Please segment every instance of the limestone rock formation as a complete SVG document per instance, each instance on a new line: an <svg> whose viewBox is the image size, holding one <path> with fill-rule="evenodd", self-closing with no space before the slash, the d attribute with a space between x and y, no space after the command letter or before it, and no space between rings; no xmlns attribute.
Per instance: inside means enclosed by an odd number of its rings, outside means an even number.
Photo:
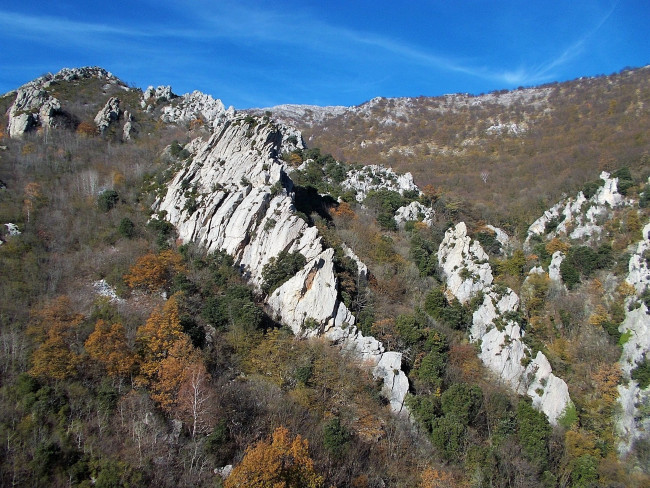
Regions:
<svg viewBox="0 0 650 488"><path fill-rule="evenodd" d="M283 251L301 253L306 259L306 264L301 270L265 298L270 312L278 320L290 326L296 334L307 336L323 335L372 367L375 376L383 379L387 396L394 411L401 411L408 386L406 375L401 370L401 353L385 351L383 345L373 337L366 337L354 326L355 318L339 297L337 278L334 269L333 250L325 248L316 228L310 226L295 213L291 179L285 173L285 163L277 156L287 150L283 128L267 119L228 118L217 126L211 137L205 142L197 141L185 147L193 152L193 158L176 174L165 196L155 205L177 229L183 242L193 241L211 251L222 250L232 255L246 278L260 290L263 266Z"/></svg>
<svg viewBox="0 0 650 488"><path fill-rule="evenodd" d="M408 221L423 221L427 226L431 226L434 213L433 209L425 206L419 202L413 200L409 205L401 207L395 212L395 220L398 225L402 225Z"/></svg>
<svg viewBox="0 0 650 488"><path fill-rule="evenodd" d="M356 198L358 202L363 202L369 191L373 190L386 189L396 191L402 194L406 191L411 191L420 193L418 188L415 184L411 173L397 174L390 168L378 165L372 165L368 166L364 166L360 169L354 169L348 172L347 179L343 181L342 186L356 191Z"/></svg>
<svg viewBox="0 0 650 488"><path fill-rule="evenodd" d="M115 97L111 97L106 104L97 114L94 119L94 121L100 133L104 133L108 129L110 125L118 120L121 114L120 105L120 100Z"/></svg>
<svg viewBox="0 0 650 488"><path fill-rule="evenodd" d="M632 380L630 376L633 369L645 359L650 361L650 311L641 296L650 286L650 270L644 255L650 248L650 222L643 228L643 238L637 245L635 253L630 257L626 281L636 289L636 296L630 297L626 300L626 315L623 322L619 327L619 331L628 339L624 342L620 363L624 379L629 380L618 386L619 400L621 411L617 425L620 436L619 451L622 455L629 452L636 440L650 437L650 416L639 413L650 404L650 386L642 389L636 380Z"/></svg>
<svg viewBox="0 0 650 488"><path fill-rule="evenodd" d="M211 95L205 94L199 91L195 91L175 98L171 104L167 105L162 108L161 120L168 123L186 123L198 119L202 120L210 128L214 128L224 121L233 117L235 112L233 107L229 107L227 110L220 99L214 99Z"/></svg>
<svg viewBox="0 0 650 488"><path fill-rule="evenodd" d="M558 283L562 283L560 268L561 264L565 257L564 253L560 251L555 251L552 256L551 262L549 266L549 270L548 273L551 280Z"/></svg>
<svg viewBox="0 0 650 488"><path fill-rule="evenodd" d="M153 86L149 86L143 93L140 102L141 108L145 109L149 105L155 104L161 101L170 101L178 96L172 93L171 86L167 85L168 86L159 86L155 89Z"/></svg>
<svg viewBox="0 0 650 488"><path fill-rule="evenodd" d="M48 90L53 86L62 82L71 82L82 79L95 78L104 80L108 83L121 86L125 90L129 90L121 81L105 70L97 67L85 67L72 69L65 68L54 74L48 73L18 88L15 100L9 110L8 132L11 138L19 138L25 133L37 127L49 128L54 126L56 116L60 114L61 106L60 101L49 94Z"/></svg>
<svg viewBox="0 0 650 488"><path fill-rule="evenodd" d="M124 120L123 133L122 137L123 141L130 141L132 137L132 134L136 132L133 124L134 120L133 115L128 111L124 111Z"/></svg>
<svg viewBox="0 0 650 488"><path fill-rule="evenodd" d="M59 101L55 98L50 96L42 87L32 82L22 87L17 90L16 98L9 111L9 121L8 128L10 137L14 138L20 137L26 132L39 125L47 128L51 127L55 113L61 108Z"/></svg>
<svg viewBox="0 0 650 488"><path fill-rule="evenodd" d="M571 239L586 239L600 234L602 230L600 222L607 220L613 208L623 205L627 203L617 188L618 178L610 178L610 174L604 171L599 175L603 183L591 197L587 199L581 190L575 198L566 198L549 209L529 227L526 246L533 235L546 235L551 238L561 233L567 233ZM550 224L556 228L546 228Z"/></svg>
<svg viewBox="0 0 650 488"><path fill-rule="evenodd" d="M534 406L545 413L554 425L570 403L568 388L565 382L553 374L547 358L539 351L533 359L529 348L522 340L525 333L516 319L516 313L519 308L519 298L512 289L492 286L493 278L487 255L477 241L473 241L468 235L465 224L461 222L447 231L438 251L439 264L447 281L447 290L462 303L466 303L473 297L483 293L483 301L473 313L472 325L470 331L470 341L480 343L480 359L499 379L519 393L526 394L532 398Z"/></svg>

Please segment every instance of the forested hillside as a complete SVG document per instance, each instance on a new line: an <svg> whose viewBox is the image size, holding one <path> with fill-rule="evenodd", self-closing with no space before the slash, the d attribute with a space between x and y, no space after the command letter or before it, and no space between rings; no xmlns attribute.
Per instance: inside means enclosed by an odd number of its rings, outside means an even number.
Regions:
<svg viewBox="0 0 650 488"><path fill-rule="evenodd" d="M573 194L602 170L613 171L627 165L633 173L648 165L650 118L650 69L627 69L612 75L479 95L455 94L436 97L401 98L377 98L342 112L333 110L318 116L298 116L279 107L267 109L301 129L308 143L349 162L388 165L399 171L410 171L421 188L431 183L451 202L472 210L476 216L506 226L522 228L566 193Z"/></svg>
<svg viewBox="0 0 650 488"><path fill-rule="evenodd" d="M488 487L601 487L650 486L649 389L647 330L650 169L647 164L647 70L535 89L516 103L519 93L485 96L477 106L453 97L412 102L390 126L382 114L400 101L376 100L367 105L367 117L341 114L305 129L310 139L266 115L239 114L203 93L175 96L167 86L141 91L94 67L47 76L0 98L0 335L0 486L87 486ZM359 152L360 142L386 130L384 148ZM552 415L544 403L564 384L564 408ZM416 180L378 166L361 166L353 161L388 162L396 169L413 171ZM324 298L301 316L300 300L319 290ZM522 136L491 128L508 122L527 128ZM367 125L357 148L348 136L363 119ZM421 138L409 128L421 101ZM441 147L421 158L425 136ZM515 373L507 378L493 364L506 364ZM406 383L405 397L395 396L402 377ZM333 310L316 310L325 300L333 302ZM401 360L385 367L384 358Z"/></svg>

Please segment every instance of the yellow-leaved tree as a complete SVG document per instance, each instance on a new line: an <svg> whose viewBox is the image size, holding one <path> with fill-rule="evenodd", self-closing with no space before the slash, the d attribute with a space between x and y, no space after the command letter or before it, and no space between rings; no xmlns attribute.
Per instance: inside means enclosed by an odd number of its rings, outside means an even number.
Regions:
<svg viewBox="0 0 650 488"><path fill-rule="evenodd" d="M145 255L139 258L124 277L125 283L131 288L138 288L153 292L161 290L168 290L171 284L174 275L185 270L182 260L182 256L179 253L172 250L164 250L157 254L151 253Z"/></svg>
<svg viewBox="0 0 650 488"><path fill-rule="evenodd" d="M81 359L74 349L79 326L83 320L83 315L74 313L68 297L62 296L54 299L46 305L33 313L31 322L26 332L38 346L32 356L32 366L28 374L37 377L58 380L64 379L74 375Z"/></svg>
<svg viewBox="0 0 650 488"><path fill-rule="evenodd" d="M90 358L102 364L109 376L116 377L126 377L134 372L137 361L136 356L131 349L128 344L124 327L118 323L112 325L101 319L96 322L95 328L84 344L86 351Z"/></svg>
<svg viewBox="0 0 650 488"><path fill-rule="evenodd" d="M292 439L287 429L279 426L272 434L271 439L263 440L248 448L244 457L239 465L234 468L231 474L224 483L224 488L242 488L246 487L267 488L318 488L323 486L325 479L314 470L314 464L308 453L308 442L299 435Z"/></svg>
<svg viewBox="0 0 650 488"><path fill-rule="evenodd" d="M184 336L180 322L180 316L177 295L172 295L163 306L161 311L155 310L144 325L138 328L136 335L136 343L142 359L140 371L150 381L157 372L161 361L167 357L170 350L174 343Z"/></svg>

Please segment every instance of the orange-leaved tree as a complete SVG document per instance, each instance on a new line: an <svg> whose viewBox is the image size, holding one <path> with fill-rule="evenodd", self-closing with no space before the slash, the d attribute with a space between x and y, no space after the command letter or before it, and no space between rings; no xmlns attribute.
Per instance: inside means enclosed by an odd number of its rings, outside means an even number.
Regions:
<svg viewBox="0 0 650 488"><path fill-rule="evenodd" d="M322 487L324 483L323 477L314 470L313 460L309 457L308 442L299 435L292 439L287 429L279 426L272 434L271 439L263 440L248 448L244 457L239 465L233 469L232 473L225 481L225 488L257 487L262 488L315 488Z"/></svg>
<svg viewBox="0 0 650 488"><path fill-rule="evenodd" d="M201 360L191 343L188 337L184 334L172 343L166 353L166 357L162 358L157 362L155 371L150 377L152 391L151 396L165 410L171 413L175 410L178 398L178 394L180 386L184 379L185 371L192 363L201 362Z"/></svg>
<svg viewBox="0 0 650 488"><path fill-rule="evenodd" d="M455 479L453 475L448 472L431 468L426 468L421 475L421 481L418 488L445 488L454 486L456 487L467 486L459 480Z"/></svg>
<svg viewBox="0 0 650 488"><path fill-rule="evenodd" d="M163 306L161 311L155 310L144 325L138 328L136 335L136 343L140 353L142 361L140 371L150 381L157 372L161 361L167 357L170 350L176 341L184 337L180 321L179 307L176 295L172 295Z"/></svg>
<svg viewBox="0 0 650 488"><path fill-rule="evenodd" d="M109 376L116 377L125 377L133 373L137 362L136 356L132 351L128 344L124 327L120 323L110 324L99 318L96 324L94 330L85 342L85 349L90 358L102 364Z"/></svg>
<svg viewBox="0 0 650 488"><path fill-rule="evenodd" d="M182 257L179 253L172 250L164 250L157 254L150 253L140 257L137 261L124 276L124 280L130 288L138 288L153 292L160 290L168 290L171 285L173 277L178 273L185 270Z"/></svg>
<svg viewBox="0 0 650 488"><path fill-rule="evenodd" d="M27 330L28 335L32 338L33 342L38 345L32 356L32 367L29 372L32 376L57 380L64 379L75 374L80 360L79 355L74 351L75 341L78 332L79 326L83 320L83 315L73 312L69 298L65 296L56 298L43 307L34 312Z"/></svg>

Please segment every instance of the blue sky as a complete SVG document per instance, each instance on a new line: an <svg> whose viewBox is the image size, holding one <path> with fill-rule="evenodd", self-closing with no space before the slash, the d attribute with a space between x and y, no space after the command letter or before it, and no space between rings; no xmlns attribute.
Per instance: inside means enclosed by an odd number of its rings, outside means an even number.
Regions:
<svg viewBox="0 0 650 488"><path fill-rule="evenodd" d="M0 1L0 93L4 93L44 73L57 71L63 67L102 66L128 83L144 88L149 85L169 85L179 94L198 89L240 109L288 103L327 105L356 105L377 96L431 96L460 92L479 93L615 72L627 66L642 66L650 63L650 1L600 0L515 1L483 0L369 1L331 0L327 2L238 0L116 1L107 2L56 0Z"/></svg>

